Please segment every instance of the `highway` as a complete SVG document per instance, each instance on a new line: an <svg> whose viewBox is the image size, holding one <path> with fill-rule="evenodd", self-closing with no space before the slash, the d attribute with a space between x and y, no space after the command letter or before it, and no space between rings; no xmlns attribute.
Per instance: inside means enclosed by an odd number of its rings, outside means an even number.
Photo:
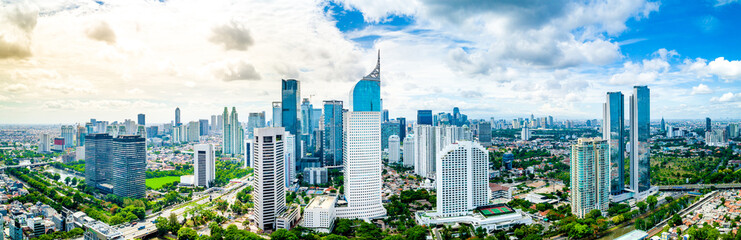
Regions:
<svg viewBox="0 0 741 240"><path fill-rule="evenodd" d="M659 190L664 191L684 191L704 189L714 187L717 189L737 189L741 188L741 183L726 183L724 184L698 184L676 185L659 185Z"/></svg>

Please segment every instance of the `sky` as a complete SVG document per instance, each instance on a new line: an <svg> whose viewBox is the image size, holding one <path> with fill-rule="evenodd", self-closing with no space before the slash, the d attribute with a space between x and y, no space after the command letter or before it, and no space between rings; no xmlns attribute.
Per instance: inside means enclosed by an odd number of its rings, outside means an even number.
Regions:
<svg viewBox="0 0 741 240"><path fill-rule="evenodd" d="M630 0L572 1L560 0L461 0L338 0L334 1L250 0L75 1L71 0L30 1L0 0L0 124L84 123L91 118L112 121L135 119L138 113L146 114L148 123L172 122L176 106L181 109L183 122L207 118L235 105L244 122L249 112L265 111L269 119L271 102L280 100L280 79L294 78L300 80L302 96L319 108L324 100L342 100L346 102L352 85L373 69L380 49L383 105L392 116L414 120L418 108L450 113L455 106L471 118L502 118L550 115L557 119L600 119L606 92L621 91L627 99L634 85L647 85L651 90L651 119L688 119L738 119L741 114L741 46L741 0L658 1Z"/></svg>

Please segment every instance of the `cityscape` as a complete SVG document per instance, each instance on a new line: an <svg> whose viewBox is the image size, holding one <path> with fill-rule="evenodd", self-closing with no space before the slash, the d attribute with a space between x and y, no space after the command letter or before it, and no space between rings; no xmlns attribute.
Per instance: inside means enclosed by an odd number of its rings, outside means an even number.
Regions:
<svg viewBox="0 0 741 240"><path fill-rule="evenodd" d="M741 239L741 101L740 2L732 0L678 1L487 1L441 2L421 0L392 2L356 1L119 1L82 2L52 1L26 2L0 1L0 136L0 240L61 239L108 240L136 239L221 240L241 239L302 240L486 240L539 239L658 240Z"/></svg>

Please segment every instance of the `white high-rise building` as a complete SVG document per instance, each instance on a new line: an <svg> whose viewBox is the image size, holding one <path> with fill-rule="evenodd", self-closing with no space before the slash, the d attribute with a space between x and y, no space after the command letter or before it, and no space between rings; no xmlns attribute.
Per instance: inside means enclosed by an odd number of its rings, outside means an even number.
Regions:
<svg viewBox="0 0 741 240"><path fill-rule="evenodd" d="M188 142L199 142L200 132L200 123L197 121L192 121L188 123L187 128L187 138Z"/></svg>
<svg viewBox="0 0 741 240"><path fill-rule="evenodd" d="M464 215L468 213L476 207L483 206L488 203L488 152L479 143L470 141L461 141L449 145L439 152L436 163L437 167L436 177L437 203L437 211L440 216L451 216Z"/></svg>
<svg viewBox="0 0 741 240"><path fill-rule="evenodd" d="M286 211L287 208L285 200L285 187L282 180L284 177L284 138L285 130L281 127L269 127L265 128L259 128L254 130L253 152L254 156L253 164L255 177L253 182L254 186L254 213L258 228L264 230L272 230L276 229L276 218Z"/></svg>
<svg viewBox="0 0 741 240"><path fill-rule="evenodd" d="M75 146L74 142L75 130L74 126L70 125L65 125L61 127L61 137L64 138L64 149Z"/></svg>
<svg viewBox="0 0 741 240"><path fill-rule="evenodd" d="M272 102L272 119L271 123L273 127L282 127L282 102Z"/></svg>
<svg viewBox="0 0 741 240"><path fill-rule="evenodd" d="M47 133L43 133L40 138L39 146L38 147L37 151L40 153L49 153L51 149L50 148L50 143L49 134Z"/></svg>
<svg viewBox="0 0 741 240"><path fill-rule="evenodd" d="M400 158L400 140L398 136L396 135L391 135L388 140L389 142L388 141L389 146L388 147L389 151L388 160L389 163L395 163L399 162Z"/></svg>
<svg viewBox="0 0 741 240"><path fill-rule="evenodd" d="M203 186L209 188L215 178L215 155L214 148L212 144L196 144L194 147L194 186Z"/></svg>
<svg viewBox="0 0 741 240"><path fill-rule="evenodd" d="M414 170L417 175L428 178L433 178L435 170L436 152L435 126L427 125L414 125L414 137L413 141L414 145Z"/></svg>
<svg viewBox="0 0 741 240"><path fill-rule="evenodd" d="M342 218L357 218L367 220L386 215L386 210L382 204L382 186L381 137L381 111L351 111L343 115L343 132L345 143L343 147L344 182L345 196L349 206L337 209L337 217Z"/></svg>
<svg viewBox="0 0 741 240"><path fill-rule="evenodd" d="M572 145L571 154L571 184L572 188L571 195L571 203L572 213L579 217L583 217L592 210L596 209L604 212L608 209L610 200L610 189L609 146L606 140L599 138L579 138L577 144Z"/></svg>
<svg viewBox="0 0 741 240"><path fill-rule="evenodd" d="M529 129L527 128L522 128L521 133L521 140L526 141L528 141L531 137L531 133Z"/></svg>
<svg viewBox="0 0 741 240"><path fill-rule="evenodd" d="M404 138L403 151L403 163L405 167L413 167L414 165L415 160L414 147L415 146L414 141L414 137L412 136L407 136Z"/></svg>
<svg viewBox="0 0 741 240"><path fill-rule="evenodd" d="M290 134L287 130L284 134L284 163L285 169L284 173L285 179L285 187L290 187L290 185L296 178L296 168L295 139L295 135Z"/></svg>
<svg viewBox="0 0 741 240"><path fill-rule="evenodd" d="M231 154L235 155L243 153L244 139L244 130L241 124L238 119L238 115L234 106L230 115L228 108L225 107L223 115L223 137L222 152L225 154Z"/></svg>

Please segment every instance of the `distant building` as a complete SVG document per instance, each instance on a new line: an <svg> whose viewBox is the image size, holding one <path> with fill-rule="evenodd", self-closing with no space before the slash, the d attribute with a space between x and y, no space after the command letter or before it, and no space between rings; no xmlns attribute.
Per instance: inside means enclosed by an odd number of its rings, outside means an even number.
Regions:
<svg viewBox="0 0 741 240"><path fill-rule="evenodd" d="M113 151L112 166L112 175L113 193L118 196L122 197L137 198L142 198L146 196L145 176L146 166L146 148L145 139L137 135L123 135L113 139L112 147Z"/></svg>
<svg viewBox="0 0 741 240"><path fill-rule="evenodd" d="M73 126L69 125L65 125L61 127L61 137L64 138L64 149L75 146L74 143L75 129Z"/></svg>
<svg viewBox="0 0 741 240"><path fill-rule="evenodd" d="M531 138L531 134L530 130L526 127L523 127L521 131L521 140L526 141L527 141Z"/></svg>
<svg viewBox="0 0 741 240"><path fill-rule="evenodd" d="M284 171L284 181L285 187L289 187L297 177L297 171L298 167L297 164L298 160L298 156L295 151L296 150L295 145L295 136L290 133L291 132L286 131L284 135L284 149L283 153L284 165L285 166Z"/></svg>
<svg viewBox="0 0 741 240"><path fill-rule="evenodd" d="M708 132L712 130L712 127L711 120L708 116L706 119L706 124L705 131Z"/></svg>
<svg viewBox="0 0 741 240"><path fill-rule="evenodd" d="M222 150L223 154L234 155L243 154L244 138L244 130L238 118L238 114L234 106L230 115L228 108L225 107L223 114L223 124L222 128L223 132L223 139Z"/></svg>
<svg viewBox="0 0 741 240"><path fill-rule="evenodd" d="M403 165L406 167L414 167L415 159L414 147L415 147L414 141L414 137L412 136L407 136L404 138L403 147Z"/></svg>
<svg viewBox="0 0 741 240"><path fill-rule="evenodd" d="M281 127L278 128L270 127L255 129L254 134L253 150L254 154L254 190L253 194L255 202L254 209L255 220L258 228L267 231L275 230L277 226L276 218L287 210L285 195L285 187L281 179L284 179L284 138L285 130Z"/></svg>
<svg viewBox="0 0 741 240"><path fill-rule="evenodd" d="M179 107L176 107L175 114L175 126L179 126L182 125L181 122L181 115L180 117L181 113Z"/></svg>
<svg viewBox="0 0 741 240"><path fill-rule="evenodd" d="M205 136L209 134L209 124L208 119L200 119L199 122L199 135L201 136Z"/></svg>
<svg viewBox="0 0 741 240"><path fill-rule="evenodd" d="M484 121L479 123L478 124L478 141L485 147L491 146L492 136L492 132L491 123L489 122Z"/></svg>
<svg viewBox="0 0 741 240"><path fill-rule="evenodd" d="M395 163L399 162L400 158L400 140L398 136L396 135L391 135L388 140L389 144L388 151L389 149L388 162L391 163Z"/></svg>
<svg viewBox="0 0 741 240"><path fill-rule="evenodd" d="M194 186L203 186L209 188L215 178L215 155L214 148L212 144L198 144L194 146Z"/></svg>
<svg viewBox="0 0 741 240"><path fill-rule="evenodd" d="M592 210L599 210L604 212L608 209L610 200L610 175L609 163L610 159L608 142L599 138L579 138L577 144L572 145L571 150L571 158L570 162L571 166L571 205L572 213L579 217L583 217Z"/></svg>
<svg viewBox="0 0 741 240"><path fill-rule="evenodd" d="M38 147L37 152L42 153L47 153L51 152L49 134L47 133L43 133L40 138Z"/></svg>
<svg viewBox="0 0 741 240"><path fill-rule="evenodd" d="M415 174L423 177L430 178L434 178L436 155L437 150L436 146L435 129L432 125L421 125L417 124L414 128L414 137L413 141L414 145L414 170Z"/></svg>
<svg viewBox="0 0 741 240"><path fill-rule="evenodd" d="M272 127L282 127L282 103L280 102L272 102L272 119L271 121Z"/></svg>
<svg viewBox="0 0 741 240"><path fill-rule="evenodd" d="M417 113L417 123L415 124L424 125L433 125L432 111L430 110L418 110Z"/></svg>
<svg viewBox="0 0 741 240"><path fill-rule="evenodd" d="M282 119L281 122L285 130L295 136L294 143L294 151L297 155L296 159L300 159L301 149L301 130L300 121L301 117L300 104L300 81L293 79L283 79L281 88L282 102L282 111L281 115Z"/></svg>
<svg viewBox="0 0 741 240"><path fill-rule="evenodd" d="M145 114L141 113L137 115L137 121L138 119L137 124L140 125L146 125L145 118Z"/></svg>
<svg viewBox="0 0 741 240"><path fill-rule="evenodd" d="M343 142L342 138L343 124L343 102L336 100L331 100L327 101L324 101L324 111L323 128L322 161L324 166L338 166L342 164L342 146Z"/></svg>
<svg viewBox="0 0 741 240"><path fill-rule="evenodd" d="M86 230L84 233L84 240L123 240L124 236L119 230L105 223L98 221L88 223L84 224Z"/></svg>
<svg viewBox="0 0 741 240"><path fill-rule="evenodd" d="M317 185L324 184L328 183L328 173L327 168L305 168L303 171L303 181L311 185Z"/></svg>
<svg viewBox="0 0 741 240"><path fill-rule="evenodd" d="M509 171L513 169L512 164L514 160L514 156L511 152L503 153L502 164L506 171Z"/></svg>
<svg viewBox="0 0 741 240"><path fill-rule="evenodd" d="M200 130L201 132L200 122L196 121L192 121L188 123L187 128L187 141L190 142L199 142L200 140L200 135L201 137Z"/></svg>

